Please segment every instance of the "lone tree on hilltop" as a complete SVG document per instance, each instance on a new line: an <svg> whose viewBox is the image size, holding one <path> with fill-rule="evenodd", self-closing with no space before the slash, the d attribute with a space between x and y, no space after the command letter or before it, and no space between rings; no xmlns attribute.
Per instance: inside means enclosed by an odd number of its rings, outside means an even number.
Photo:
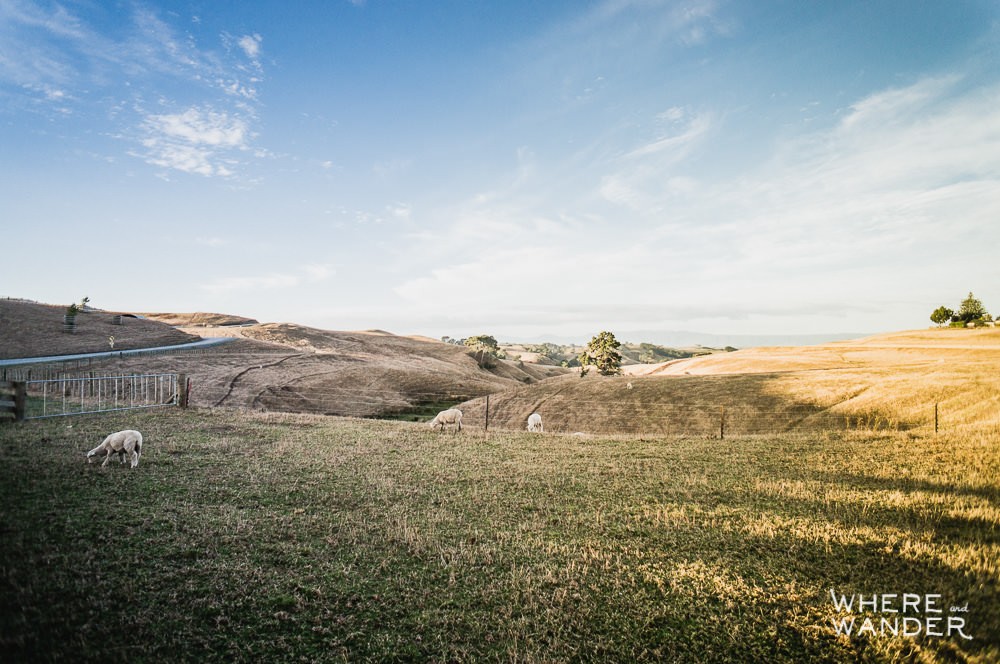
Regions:
<svg viewBox="0 0 1000 664"><path fill-rule="evenodd" d="M975 297L970 290L968 295L962 302L956 317L961 322L966 323L984 320L989 315L981 301Z"/></svg>
<svg viewBox="0 0 1000 664"><path fill-rule="evenodd" d="M944 306L940 306L931 314L930 319L931 321L940 326L945 324L951 321L954 314L953 310Z"/></svg>
<svg viewBox="0 0 1000 664"><path fill-rule="evenodd" d="M601 375L614 375L620 373L620 368L622 357L618 350L621 346L612 332L603 331L592 338L584 351L579 357L582 367L595 366Z"/></svg>

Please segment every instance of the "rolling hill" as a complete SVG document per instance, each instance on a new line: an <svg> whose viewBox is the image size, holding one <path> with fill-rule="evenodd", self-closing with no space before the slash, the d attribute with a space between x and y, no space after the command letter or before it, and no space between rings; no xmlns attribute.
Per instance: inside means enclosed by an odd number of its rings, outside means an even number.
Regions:
<svg viewBox="0 0 1000 664"><path fill-rule="evenodd" d="M167 351L152 355L114 357L86 362L85 373L139 373L184 372L192 381L191 404L195 406L244 408L350 416L396 416L421 417L443 406L565 373L566 369L503 361L487 371L464 348L424 338L400 336L379 330L351 332L321 330L293 324L249 324L251 319L221 314L156 314L155 318L128 318L124 326L111 326L111 313L95 311L80 315L76 335L61 332L62 307L15 300L1 300L0 309L4 346L0 359L108 351L108 334L116 335L115 350L179 344L210 336L232 336L235 341L213 348ZM178 329L160 320L186 325Z"/></svg>
<svg viewBox="0 0 1000 664"><path fill-rule="evenodd" d="M520 386L489 397L490 427L521 428L530 412L540 412L548 431L597 433L718 435L722 433L768 433L788 430L856 427L898 429L933 426L936 403L941 425L952 426L1000 420L1000 329L933 329L895 333L810 347L756 348L626 368L622 377L580 376L578 372L531 386ZM462 405L470 422L485 422L486 400L477 398Z"/></svg>
<svg viewBox="0 0 1000 664"><path fill-rule="evenodd" d="M63 332L63 318L67 307L16 299L0 299L0 359L9 359L63 355L175 345L198 340L198 336L179 330L168 324L131 315L124 317L122 326L113 324L114 315L126 312L113 312L86 308L76 316L76 332L71 334ZM113 348L109 340L114 337Z"/></svg>
<svg viewBox="0 0 1000 664"><path fill-rule="evenodd" d="M464 347L424 338L401 336L378 330L348 332L323 330L293 324L255 323L243 317L218 314L157 314L157 319L128 319L124 326L111 326L107 311L83 314L76 336L60 332L62 308L4 299L0 304L4 358L107 349L107 334L116 334L116 349L180 343L207 336L233 336L233 342L204 350L167 352L151 356L122 356L86 366L88 372L180 372L192 379L191 405L368 417L429 418L439 408L460 404L469 428L522 429L529 413L540 412L549 433L726 435L855 428L904 429L933 427L936 415L942 428L977 423L997 424L1000 414L1000 330L932 329L902 332L814 346L758 348L679 359L651 365L634 364L624 367L625 376L605 377L522 360L498 362L491 370L481 368Z"/></svg>

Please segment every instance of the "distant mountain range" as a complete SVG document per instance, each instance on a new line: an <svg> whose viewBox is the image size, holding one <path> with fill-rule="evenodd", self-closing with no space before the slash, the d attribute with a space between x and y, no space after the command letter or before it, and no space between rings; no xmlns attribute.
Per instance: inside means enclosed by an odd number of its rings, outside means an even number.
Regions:
<svg viewBox="0 0 1000 664"><path fill-rule="evenodd" d="M809 346L838 341L863 338L875 334L871 332L859 333L799 334L783 335L779 334L759 335L731 334L716 334L682 331L642 330L613 331L619 342L640 343L645 342L672 348L688 348L696 346L711 348L724 348L728 346L740 349L754 347L779 346ZM585 345L590 340L566 336L552 335L533 339L504 339L502 343L535 343L548 342L565 345Z"/></svg>

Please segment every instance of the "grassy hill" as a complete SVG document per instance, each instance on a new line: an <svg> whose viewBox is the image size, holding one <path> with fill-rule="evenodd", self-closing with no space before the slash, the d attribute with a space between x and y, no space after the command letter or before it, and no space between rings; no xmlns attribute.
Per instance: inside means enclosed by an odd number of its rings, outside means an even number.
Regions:
<svg viewBox="0 0 1000 664"><path fill-rule="evenodd" d="M208 327L258 324L255 319L227 314L200 312L193 313L142 313L143 317L178 327Z"/></svg>
<svg viewBox="0 0 1000 664"><path fill-rule="evenodd" d="M116 335L115 350L181 343L209 336L231 336L236 341L204 350L167 352L152 356L125 356L89 362L84 372L125 373L177 372L186 374L192 381L191 404L195 406L242 408L335 415L421 418L470 398L564 374L564 369L501 360L489 370L480 367L464 348L424 338L400 336L379 330L351 332L322 330L293 324L248 324L250 319L214 314L156 314L159 319L187 326L179 329L158 320L128 318L124 326L110 326L111 313L99 312L79 314L77 335L64 334L61 330L63 308L11 300L0 301L6 357L54 355L108 350L107 335Z"/></svg>
<svg viewBox="0 0 1000 664"><path fill-rule="evenodd" d="M2 335L0 346L0 359L10 359L120 350L174 345L195 341L200 338L158 321L124 316L122 325L113 325L113 315L123 313L86 309L76 316L76 332L71 334L63 332L63 319L66 307L13 299L0 299L0 328ZM111 335L114 339L113 349L108 341Z"/></svg>
<svg viewBox="0 0 1000 664"><path fill-rule="evenodd" d="M1000 329L933 329L903 332L810 347L756 348L677 359L653 365L626 365L624 376L607 378L529 361L500 361L490 370L480 367L464 347L419 337L400 336L377 330L350 332L322 330L291 324L251 324L247 318L215 314L158 314L161 319L189 326L176 328L154 320L132 319L113 330L106 312L81 313L76 336L61 333L61 308L7 300L0 302L7 356L107 349L107 334L116 334L116 349L181 342L202 336L232 336L235 342L202 351L185 351L150 357L122 357L89 367L88 371L129 372L183 372L192 379L192 405L370 417L428 418L439 409L461 403L467 426L485 428L489 394L489 427L520 430L531 412L540 412L548 432L603 434L678 434L709 435L858 428L893 429L932 428L937 404L940 427L954 427L972 423L997 423L1000 411Z"/></svg>
<svg viewBox="0 0 1000 664"><path fill-rule="evenodd" d="M821 346L784 348L758 348L626 368L627 376L601 377L592 372L582 379L578 372L535 385L518 387L490 396L490 427L522 429L529 413L540 412L547 431L637 434L652 433L718 435L721 427L733 434L853 427L906 429L933 425L935 403L939 405L939 418L944 426L1000 421L1000 330L933 329L876 336L852 342L837 342ZM475 399L462 405L470 422L485 424L485 399Z"/></svg>

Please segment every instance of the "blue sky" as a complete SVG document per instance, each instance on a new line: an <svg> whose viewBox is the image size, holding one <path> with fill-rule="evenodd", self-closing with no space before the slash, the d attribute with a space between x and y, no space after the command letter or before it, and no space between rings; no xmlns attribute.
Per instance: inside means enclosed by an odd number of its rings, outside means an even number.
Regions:
<svg viewBox="0 0 1000 664"><path fill-rule="evenodd" d="M970 290L1000 315L1000 9L994 1L727 2L723 0L475 1L124 2L0 0L0 208L5 246L0 294L65 305L86 296L100 308L140 311L215 311L334 329L379 329L438 337L488 333L503 339L588 338L605 328L629 339L639 331L694 330L718 334L825 334L923 328L938 305L955 307Z"/></svg>

